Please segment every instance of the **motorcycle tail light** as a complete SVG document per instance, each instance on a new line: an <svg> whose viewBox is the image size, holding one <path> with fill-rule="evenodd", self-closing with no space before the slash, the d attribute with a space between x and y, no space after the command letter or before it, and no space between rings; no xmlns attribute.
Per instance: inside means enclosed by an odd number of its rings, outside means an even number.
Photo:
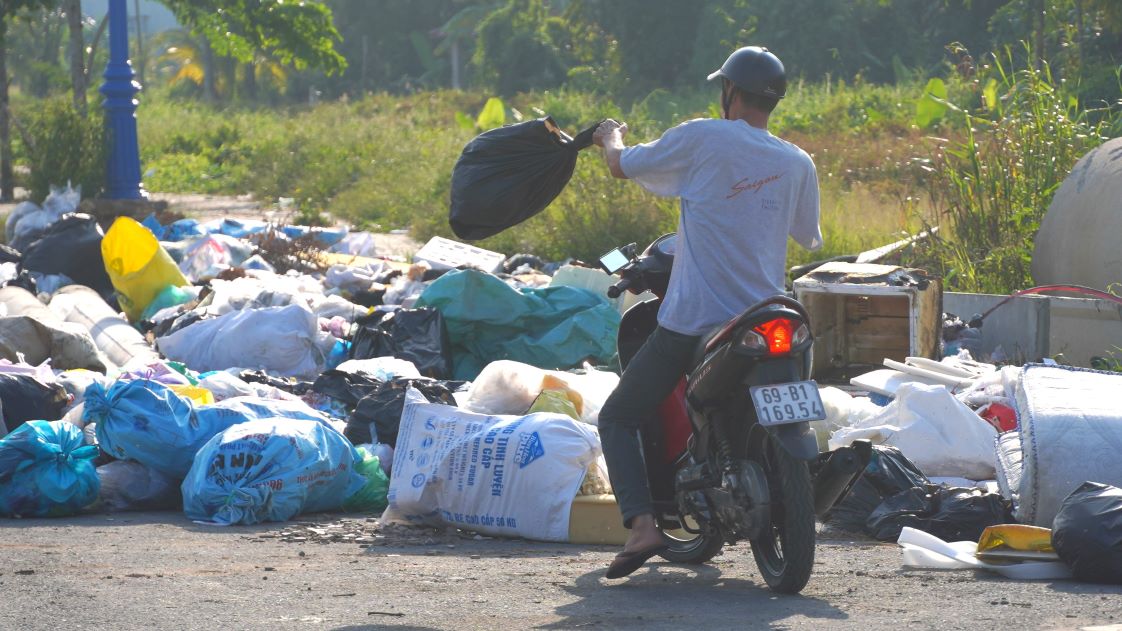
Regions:
<svg viewBox="0 0 1122 631"><path fill-rule="evenodd" d="M785 318L779 318L765 322L746 332L740 342L743 347L759 352L765 352L770 355L781 355L789 353L793 347L799 346L808 340L811 332L805 323Z"/></svg>

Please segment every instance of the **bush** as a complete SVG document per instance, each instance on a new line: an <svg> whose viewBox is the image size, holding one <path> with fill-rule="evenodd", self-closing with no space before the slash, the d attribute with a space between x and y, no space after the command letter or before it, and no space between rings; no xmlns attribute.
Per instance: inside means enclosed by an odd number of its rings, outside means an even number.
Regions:
<svg viewBox="0 0 1122 631"><path fill-rule="evenodd" d="M26 161L31 170L28 185L32 200L40 202L48 195L51 185L64 185L68 182L81 187L83 197L97 197L105 187L107 148L103 118L99 108L92 108L88 118L82 118L68 99L53 99L41 102L38 108L25 115L27 137L25 141Z"/></svg>
<svg viewBox="0 0 1122 631"><path fill-rule="evenodd" d="M984 106L976 110L953 108L962 116L965 138L957 141L940 141L930 191L940 209L943 228L921 256L943 277L947 288L964 292L1009 293L1032 285L1031 266L1036 232L1056 190L1082 155L1102 142L1111 116L1091 122L1086 111L1080 111L1051 75L1047 65L1039 69L1027 64L1017 71L1011 52L994 60L988 76L979 77Z"/></svg>

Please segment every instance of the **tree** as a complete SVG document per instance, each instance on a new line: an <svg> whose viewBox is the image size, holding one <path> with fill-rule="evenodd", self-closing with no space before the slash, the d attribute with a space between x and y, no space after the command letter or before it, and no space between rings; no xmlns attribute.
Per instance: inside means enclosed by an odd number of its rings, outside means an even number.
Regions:
<svg viewBox="0 0 1122 631"><path fill-rule="evenodd" d="M490 84L502 95L510 95L519 91L555 87L565 80L568 71L550 32L564 29L564 21L549 16L542 0L510 0L505 6L487 16L479 26L477 45L473 61L484 81Z"/></svg>
<svg viewBox="0 0 1122 631"><path fill-rule="evenodd" d="M8 28L11 20L19 11L27 9L48 8L53 4L52 0L0 0L0 201L11 201L14 197L14 180L12 168L11 125L10 111L9 82L7 60Z"/></svg>
<svg viewBox="0 0 1122 631"><path fill-rule="evenodd" d="M163 0L180 22L206 40L202 48L204 61L210 60L211 55L232 59L244 64L251 64L264 57L296 69L315 68L330 75L343 72L347 66L346 59L337 52L335 45L342 38L333 23L331 10L326 4L309 0L298 2L279 0ZM214 72L203 76L207 94L213 94ZM215 63L203 63L213 68Z"/></svg>

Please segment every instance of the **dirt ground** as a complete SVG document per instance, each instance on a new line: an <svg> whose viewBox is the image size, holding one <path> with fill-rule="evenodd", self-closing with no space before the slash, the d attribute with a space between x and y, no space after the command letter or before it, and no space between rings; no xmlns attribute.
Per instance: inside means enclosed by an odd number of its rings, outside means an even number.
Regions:
<svg viewBox="0 0 1122 631"><path fill-rule="evenodd" d="M708 566L690 567L654 562L627 579L607 582L603 575L614 548L487 539L466 533L382 528L373 517L318 515L283 524L221 528L192 523L177 512L81 516L63 519L0 520L0 590L6 596L0 610L0 629L457 629L756 629L1074 629L1122 624L1122 588L1065 582L1016 582L973 571L910 571L902 569L897 546L826 536L818 545L815 575L801 596L777 596L764 587L745 544L732 547Z"/></svg>

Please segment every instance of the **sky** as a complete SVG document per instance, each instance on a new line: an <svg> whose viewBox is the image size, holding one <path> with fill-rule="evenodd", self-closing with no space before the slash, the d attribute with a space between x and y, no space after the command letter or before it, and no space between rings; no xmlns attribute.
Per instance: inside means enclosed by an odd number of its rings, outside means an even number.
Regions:
<svg viewBox="0 0 1122 631"><path fill-rule="evenodd" d="M145 32L157 32L177 27L174 15L162 4L153 0L140 0L139 5ZM83 13L99 20L107 13L108 0L84 0L82 3ZM130 31L133 27L135 18L134 12L135 0L127 0L130 22Z"/></svg>

